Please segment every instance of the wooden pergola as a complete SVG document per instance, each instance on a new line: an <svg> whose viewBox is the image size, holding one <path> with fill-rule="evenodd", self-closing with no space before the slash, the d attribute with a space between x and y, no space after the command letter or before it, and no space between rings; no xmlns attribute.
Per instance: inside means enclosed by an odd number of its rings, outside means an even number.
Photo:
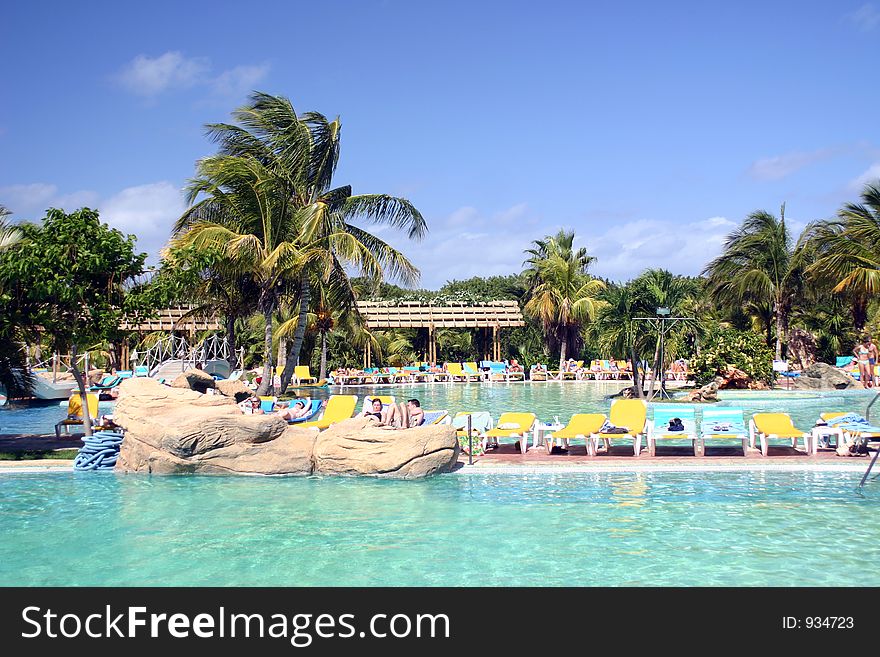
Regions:
<svg viewBox="0 0 880 657"><path fill-rule="evenodd" d="M524 320L517 301L492 301L474 305L449 303L442 305L424 304L420 302L358 302L358 310L364 316L367 328L372 329L395 328L428 328L428 347L427 360L432 363L437 362L436 329L443 328L474 328L492 332L492 353L484 355L486 360L501 361L501 345L499 332L501 328L524 326ZM364 367L371 367L371 350L368 342L364 356Z"/></svg>
<svg viewBox="0 0 880 657"><path fill-rule="evenodd" d="M183 318L187 313L191 312L192 307L178 307L159 310L155 318L132 322L124 320L120 325L120 330L133 331L143 333L159 331L182 331L193 332L211 330L222 330L223 326L216 318L194 317Z"/></svg>

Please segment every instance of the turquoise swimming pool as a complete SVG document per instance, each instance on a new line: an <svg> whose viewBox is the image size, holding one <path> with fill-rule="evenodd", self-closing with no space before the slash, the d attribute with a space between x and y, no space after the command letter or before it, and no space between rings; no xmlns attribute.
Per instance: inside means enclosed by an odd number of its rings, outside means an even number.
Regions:
<svg viewBox="0 0 880 657"><path fill-rule="evenodd" d="M372 387L348 387L332 391L360 395L361 399L368 394L395 395L399 402L412 397L420 400L425 409L445 409L451 412L483 410L489 411L495 419L504 411L535 412L540 419L546 422L558 418L565 423L574 413L608 412L611 402L607 397L627 386L627 382L550 383L419 385ZM700 419L702 408L721 406L742 408L747 418L757 412L789 412L797 426L807 428L814 426L821 412L854 411L862 414L877 392L866 390L832 391L813 392L776 390L769 391L720 391L720 403L711 405L695 405ZM874 417L880 417L880 404L874 410ZM653 413L653 403L649 408L649 418Z"/></svg>
<svg viewBox="0 0 880 657"><path fill-rule="evenodd" d="M504 411L532 411L543 421L566 420L574 413L609 411L610 402L606 397L626 386L626 382L602 382L564 383L543 383L446 384L308 389L309 394L322 398L332 394L356 394L362 398L370 394L395 395L399 401L414 397L419 399L425 409L444 409L450 412L483 410L489 411L495 419ZM811 392L793 391L721 391L719 405L742 407L748 417L751 413L771 411L791 413L796 426L806 428L813 426L820 413L826 411L853 411L862 413L876 393L866 390ZM29 433L53 433L55 423L66 416L66 405L46 404L11 408L0 407L0 434ZM102 402L100 409L102 413L112 412L113 402ZM880 417L880 404L875 410L875 417ZM697 405L698 418L702 406Z"/></svg>
<svg viewBox="0 0 880 657"><path fill-rule="evenodd" d="M0 476L0 585L469 585L683 585L880 586L880 573L868 566L880 545L880 523L876 523L880 481L856 494L859 472L780 472L776 471L560 473L545 471L532 474L454 473L416 482L361 479L121 476L111 473L7 474Z"/></svg>

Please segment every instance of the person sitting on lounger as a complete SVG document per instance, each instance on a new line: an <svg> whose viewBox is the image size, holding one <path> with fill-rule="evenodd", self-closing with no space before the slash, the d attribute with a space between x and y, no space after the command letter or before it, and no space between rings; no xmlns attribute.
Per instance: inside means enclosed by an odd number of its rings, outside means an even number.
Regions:
<svg viewBox="0 0 880 657"><path fill-rule="evenodd" d="M288 405L279 409L276 413L278 415L287 421L289 421L303 417L309 414L311 410L311 400L307 398L304 400L297 400L292 406Z"/></svg>
<svg viewBox="0 0 880 657"><path fill-rule="evenodd" d="M388 406L386 419L382 422L383 428L390 429L403 429L417 427L421 425L424 421L424 412L421 408L419 400L415 399L410 399L406 403L392 404Z"/></svg>
<svg viewBox="0 0 880 657"><path fill-rule="evenodd" d="M380 398L373 398L369 407L365 407L359 417L373 417L381 424L385 424L388 415ZM394 406L392 403L389 407Z"/></svg>
<svg viewBox="0 0 880 657"><path fill-rule="evenodd" d="M509 367L509 372L516 372L520 373L523 372L523 368L516 359L511 359Z"/></svg>
<svg viewBox="0 0 880 657"><path fill-rule="evenodd" d="M263 410L260 408L261 402L260 397L253 395L239 404L239 407L243 414L265 414Z"/></svg>

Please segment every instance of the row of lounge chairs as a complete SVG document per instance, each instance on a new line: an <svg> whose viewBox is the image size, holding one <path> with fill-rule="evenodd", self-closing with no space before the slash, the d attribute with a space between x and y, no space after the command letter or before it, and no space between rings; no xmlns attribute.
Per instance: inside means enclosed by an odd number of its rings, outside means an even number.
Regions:
<svg viewBox="0 0 880 657"><path fill-rule="evenodd" d="M811 455L817 453L818 445L813 431L796 428L787 413L755 413L746 425L743 409L737 408L704 409L701 424L697 426L695 408L689 405L665 404L656 406L653 420L647 420L647 404L642 400L614 400L608 416L600 413L575 414L565 427L544 435L546 449L550 453L555 444L562 443L567 447L572 441L583 440L589 457L597 455L601 440L608 451L615 441L632 443L634 455L639 455L645 442L650 455L655 456L657 444L674 441L690 441L695 456L704 456L707 441L741 444L744 455L759 444L762 455L767 457L771 441L783 440L795 448L802 442L804 453ZM529 436L535 446L539 424L534 413L503 413L494 427L483 428L472 422L472 430L487 445L503 439L516 439L522 453L527 453ZM843 439L880 440L880 427L871 426L859 415L848 413L823 413L820 419ZM460 413L453 419L460 437L468 437L464 421L468 413ZM676 418L681 422L672 424Z"/></svg>
<svg viewBox="0 0 880 657"><path fill-rule="evenodd" d="M504 362L488 361L462 363L448 362L442 368L430 367L426 363L403 367L368 368L356 371L331 371L333 382L338 385L376 385L405 383L462 382L516 382L526 380L526 373ZM632 380L632 372L626 361L596 359L587 367L583 366L585 361L574 362L571 369L553 370L534 366L530 369L528 379L535 381ZM670 380L686 380L689 373L683 369L667 371L666 378ZM302 367L308 375L308 366Z"/></svg>

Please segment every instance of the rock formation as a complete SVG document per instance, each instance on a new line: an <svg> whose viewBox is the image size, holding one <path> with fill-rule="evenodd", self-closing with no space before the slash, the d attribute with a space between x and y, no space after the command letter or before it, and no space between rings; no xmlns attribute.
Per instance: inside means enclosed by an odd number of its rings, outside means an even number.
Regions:
<svg viewBox="0 0 880 657"><path fill-rule="evenodd" d="M433 425L405 430L388 430L377 427L364 418L355 418L341 422L323 432L288 424L276 415L242 415L233 397L221 393L226 388L236 395L233 386L223 386L206 394L184 387L186 381L200 387L205 379L181 375L179 387L169 387L149 378L131 378L122 383L113 420L126 431L116 468L124 472L288 475L326 474L331 475L364 475L400 478L416 478L450 470L458 458L459 446L452 425Z"/></svg>
<svg viewBox="0 0 880 657"><path fill-rule="evenodd" d="M849 375L826 363L817 362L801 372L800 376L793 379L792 384L794 388L812 390L823 390L857 388L859 384Z"/></svg>

